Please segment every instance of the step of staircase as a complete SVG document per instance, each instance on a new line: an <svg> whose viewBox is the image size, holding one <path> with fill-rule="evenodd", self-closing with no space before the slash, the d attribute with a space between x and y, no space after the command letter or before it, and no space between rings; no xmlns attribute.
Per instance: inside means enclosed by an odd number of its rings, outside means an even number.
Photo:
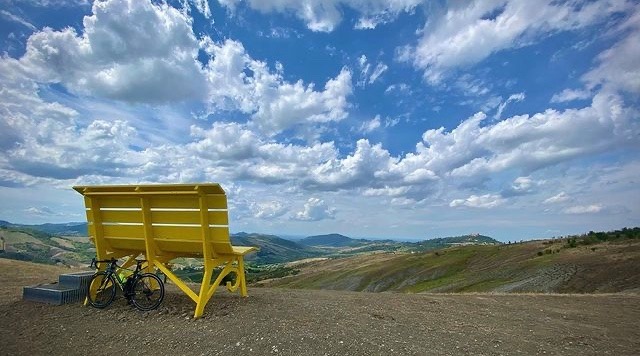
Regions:
<svg viewBox="0 0 640 356"><path fill-rule="evenodd" d="M90 279L94 272L92 271L80 272L59 275L59 283L44 284L33 286L23 287L23 299L26 300L51 304L58 305L80 302L84 300Z"/></svg>

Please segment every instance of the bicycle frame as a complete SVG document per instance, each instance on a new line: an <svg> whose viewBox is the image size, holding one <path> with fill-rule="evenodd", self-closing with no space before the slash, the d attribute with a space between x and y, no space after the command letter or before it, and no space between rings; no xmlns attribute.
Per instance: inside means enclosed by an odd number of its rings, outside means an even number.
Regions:
<svg viewBox="0 0 640 356"><path fill-rule="evenodd" d="M99 261L94 258L91 263L91 266L94 266L99 269L98 266L99 263L109 263L109 266L104 270L107 274L107 281L110 276L114 277L116 283L125 296L125 298L129 299L129 291L127 287L127 281L132 280L138 275L142 269L142 264L148 261L144 260L136 260L136 268L133 273L129 275L125 278L123 278L117 272L121 270L127 270L131 271L130 269L117 265L117 260L113 259L109 260L105 260Z"/></svg>
<svg viewBox="0 0 640 356"><path fill-rule="evenodd" d="M128 304L133 304L138 310L145 311L153 310L159 306L164 297L164 284L156 274L144 272L143 269L148 269L148 262L145 260L136 260L136 268L132 271L131 269L118 265L115 259L100 261L96 261L94 257L91 263L92 268L95 266L98 270L92 278L88 289L86 302L97 308L103 308L111 304L116 296L118 287L122 292L122 296L126 299ZM99 263L108 263L107 267L99 267ZM131 272L128 276L121 273L125 270ZM105 297L99 301L96 299L99 294ZM124 264L129 265L131 259Z"/></svg>

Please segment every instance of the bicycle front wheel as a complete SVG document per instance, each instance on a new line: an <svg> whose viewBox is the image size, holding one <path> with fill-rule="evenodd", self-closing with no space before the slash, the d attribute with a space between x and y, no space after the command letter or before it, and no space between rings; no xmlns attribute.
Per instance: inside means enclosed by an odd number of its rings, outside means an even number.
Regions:
<svg viewBox="0 0 640 356"><path fill-rule="evenodd" d="M145 273L140 275L133 281L132 292L132 297L131 301L136 308L142 311L147 311L155 309L160 305L163 300L165 292L164 288L164 284L161 279L154 274L150 273Z"/></svg>
<svg viewBox="0 0 640 356"><path fill-rule="evenodd" d="M89 287L87 291L87 299L90 305L96 308L104 308L111 304L115 298L116 292L116 284L112 275L103 271L94 274L89 283Z"/></svg>

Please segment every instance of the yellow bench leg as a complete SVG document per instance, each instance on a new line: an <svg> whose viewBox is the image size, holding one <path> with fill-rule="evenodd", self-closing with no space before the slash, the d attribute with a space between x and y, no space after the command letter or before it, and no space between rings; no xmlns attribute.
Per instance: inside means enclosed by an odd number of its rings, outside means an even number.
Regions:
<svg viewBox="0 0 640 356"><path fill-rule="evenodd" d="M245 276L244 265L243 256L239 256L241 257L238 257L238 267L237 278L239 279L240 287L240 295L243 297L247 297L248 295Z"/></svg>
<svg viewBox="0 0 640 356"><path fill-rule="evenodd" d="M210 285L213 272L213 267L205 266L205 269L202 282L199 293L196 308L194 315L194 318L198 318L202 316L203 312L208 300L207 296Z"/></svg>

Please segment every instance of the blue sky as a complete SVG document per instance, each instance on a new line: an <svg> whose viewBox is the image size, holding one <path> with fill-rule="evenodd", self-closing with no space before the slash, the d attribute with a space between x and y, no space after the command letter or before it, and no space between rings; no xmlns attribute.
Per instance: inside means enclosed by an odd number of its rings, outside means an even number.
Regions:
<svg viewBox="0 0 640 356"><path fill-rule="evenodd" d="M355 237L421 239L479 232L505 241L640 226L640 5L634 1L565 1L493 0L481 1L359 0L187 0L163 2L142 0L74 1L56 0L0 1L0 199L0 219L23 223L83 221L82 199L71 189L71 185L194 182L220 182L229 195L231 230L291 235L309 235L336 232Z"/></svg>

